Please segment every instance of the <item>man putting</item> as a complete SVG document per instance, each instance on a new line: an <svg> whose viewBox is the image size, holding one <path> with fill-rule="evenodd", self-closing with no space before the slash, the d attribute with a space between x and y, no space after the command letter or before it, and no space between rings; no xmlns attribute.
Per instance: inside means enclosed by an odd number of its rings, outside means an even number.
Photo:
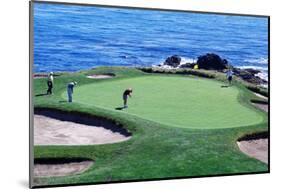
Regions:
<svg viewBox="0 0 281 189"><path fill-rule="evenodd" d="M127 89L123 92L123 96L124 106L123 108L128 108L127 103L128 95L131 99L132 95L131 95L133 91L132 88L129 88Z"/></svg>
<svg viewBox="0 0 281 189"><path fill-rule="evenodd" d="M67 86L68 100L68 102L72 102L72 97L74 85L75 87L77 84L77 82L73 81L74 82L70 82Z"/></svg>

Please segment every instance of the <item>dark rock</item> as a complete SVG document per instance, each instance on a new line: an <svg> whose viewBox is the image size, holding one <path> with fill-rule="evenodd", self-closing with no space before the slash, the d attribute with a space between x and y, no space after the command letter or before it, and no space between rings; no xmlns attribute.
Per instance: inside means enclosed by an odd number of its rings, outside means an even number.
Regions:
<svg viewBox="0 0 281 189"><path fill-rule="evenodd" d="M174 56L169 57L165 60L164 65L168 65L174 67L175 68L179 66L181 61L181 57L177 55L172 55Z"/></svg>
<svg viewBox="0 0 281 189"><path fill-rule="evenodd" d="M195 68L193 67L197 64L193 63L186 63L181 65L180 64L180 68Z"/></svg>
<svg viewBox="0 0 281 189"><path fill-rule="evenodd" d="M237 76L248 82L255 84L266 84L267 82L266 80L259 78L261 77L256 76L257 73L261 73L260 72L259 70L251 69L247 69L233 68L233 73Z"/></svg>
<svg viewBox="0 0 281 189"><path fill-rule="evenodd" d="M254 75L260 73L261 71L250 68L246 68L248 69L243 69L246 71Z"/></svg>
<svg viewBox="0 0 281 189"><path fill-rule="evenodd" d="M222 59L219 55L212 53L208 53L206 54L198 57L197 63L192 63L188 62L180 65L181 61L181 57L177 55L173 55L173 56L167 58L163 64L163 65L157 65L161 68L164 65L166 65L170 66L174 68L182 68L193 69L196 64L198 65L199 69L213 70L221 72L225 72L226 70L230 68L236 76L250 83L259 85L262 84L267 84L267 81L257 76L256 74L261 73L259 72L261 71L250 68L244 69L236 68L230 64L228 62L226 59ZM162 70L160 71L158 70L157 72L166 72Z"/></svg>
<svg viewBox="0 0 281 189"><path fill-rule="evenodd" d="M229 62L225 59L223 59L219 56L215 54L211 53L207 53L206 55L199 56L197 62L199 69L214 70L222 70L227 69L228 63Z"/></svg>

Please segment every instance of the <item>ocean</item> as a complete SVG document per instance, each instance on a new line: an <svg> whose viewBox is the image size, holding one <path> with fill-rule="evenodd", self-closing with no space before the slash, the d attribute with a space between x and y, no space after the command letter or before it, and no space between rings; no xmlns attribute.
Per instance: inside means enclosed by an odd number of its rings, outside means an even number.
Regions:
<svg viewBox="0 0 281 189"><path fill-rule="evenodd" d="M260 76L267 80L268 74L268 18L262 17L238 16L166 11L116 8L54 4L35 3L34 10L34 72L67 71L75 71L87 69L100 66L150 66L159 64L165 61L167 57L175 54L181 56L185 60L195 62L198 56L208 53L215 53L229 61L232 65L243 68L254 68L262 71Z"/></svg>

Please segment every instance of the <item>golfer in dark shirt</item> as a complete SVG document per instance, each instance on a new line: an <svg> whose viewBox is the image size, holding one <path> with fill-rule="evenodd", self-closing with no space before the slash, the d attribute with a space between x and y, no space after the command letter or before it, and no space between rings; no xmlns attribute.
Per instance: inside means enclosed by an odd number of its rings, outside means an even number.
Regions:
<svg viewBox="0 0 281 189"><path fill-rule="evenodd" d="M231 85L232 81L233 73L231 69L229 69L226 74L227 80L228 78L229 85Z"/></svg>
<svg viewBox="0 0 281 189"><path fill-rule="evenodd" d="M50 94L52 94L53 85L54 81L53 76L53 72L50 72L49 76L48 77L47 84L48 88L47 92L48 96Z"/></svg>
<svg viewBox="0 0 281 189"><path fill-rule="evenodd" d="M123 94L124 108L128 108L127 103L128 95L130 98L133 91L132 88L129 88L127 89L123 92Z"/></svg>
<svg viewBox="0 0 281 189"><path fill-rule="evenodd" d="M68 101L68 102L72 102L73 89L75 85L76 87L77 83L78 82L73 81L75 82L72 82L68 83L67 87Z"/></svg>

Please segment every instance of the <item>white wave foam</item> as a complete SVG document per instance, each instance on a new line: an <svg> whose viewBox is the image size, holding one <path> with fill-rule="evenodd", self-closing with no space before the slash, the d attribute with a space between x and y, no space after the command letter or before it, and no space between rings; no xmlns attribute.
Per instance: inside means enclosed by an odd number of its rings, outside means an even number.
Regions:
<svg viewBox="0 0 281 189"><path fill-rule="evenodd" d="M238 66L238 68L245 69L253 69L262 71L266 71L269 69L267 67L255 66Z"/></svg>
<svg viewBox="0 0 281 189"><path fill-rule="evenodd" d="M191 63L196 63L197 59L193 58L185 57L181 57L181 61L180 64Z"/></svg>
<svg viewBox="0 0 281 189"><path fill-rule="evenodd" d="M267 67L253 66L239 66L239 68L244 69L253 69L261 71L260 73L256 74L256 76L260 77L260 78L265 80L268 81L268 69Z"/></svg>
<svg viewBox="0 0 281 189"><path fill-rule="evenodd" d="M187 63L196 63L197 59L194 58L184 57L181 56L181 61L179 66ZM165 60L166 59L162 60L158 63L153 64L152 67L158 67L159 65L163 68L167 68L168 69L173 67L165 65L164 64Z"/></svg>
<svg viewBox="0 0 281 189"><path fill-rule="evenodd" d="M268 64L268 58L266 58L260 57L262 58L249 59L245 59L244 62L256 64Z"/></svg>
<svg viewBox="0 0 281 189"><path fill-rule="evenodd" d="M268 73L266 72L261 72L255 75L257 76L267 81L268 81Z"/></svg>

